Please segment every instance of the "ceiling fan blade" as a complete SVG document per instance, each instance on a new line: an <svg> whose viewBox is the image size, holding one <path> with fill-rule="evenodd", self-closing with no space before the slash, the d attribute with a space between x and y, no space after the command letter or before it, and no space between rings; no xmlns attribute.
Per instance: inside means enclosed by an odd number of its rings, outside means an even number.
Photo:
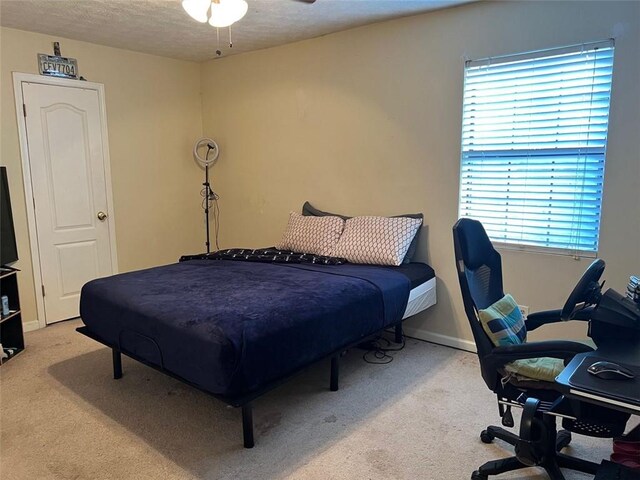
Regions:
<svg viewBox="0 0 640 480"><path fill-rule="evenodd" d="M297 1L299 2L311 4L315 2L317 0L295 0L293 1Z"/></svg>

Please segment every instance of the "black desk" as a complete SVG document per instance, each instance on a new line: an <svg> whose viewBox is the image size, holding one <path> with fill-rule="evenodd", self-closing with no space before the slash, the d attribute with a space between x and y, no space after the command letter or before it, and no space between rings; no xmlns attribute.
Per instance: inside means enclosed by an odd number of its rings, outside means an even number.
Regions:
<svg viewBox="0 0 640 480"><path fill-rule="evenodd" d="M635 342L631 343L617 342L613 344L598 345L597 351L576 355L556 379L559 389L567 398L571 398L636 415L640 415L640 345ZM637 376L632 380L609 380L601 379L589 374L586 370L591 364L601 360L611 361L625 366L634 372Z"/></svg>
<svg viewBox="0 0 640 480"><path fill-rule="evenodd" d="M556 379L558 388L566 398L597 405L619 411L636 415L640 415L640 345L636 342L615 342L608 344L599 344L596 351L576 355ZM586 369L593 363L600 360L611 361L625 366L632 370L637 376L632 380L607 380L598 378L588 373ZM628 480L640 480L640 473L604 460L594 480L607 480L611 479Z"/></svg>

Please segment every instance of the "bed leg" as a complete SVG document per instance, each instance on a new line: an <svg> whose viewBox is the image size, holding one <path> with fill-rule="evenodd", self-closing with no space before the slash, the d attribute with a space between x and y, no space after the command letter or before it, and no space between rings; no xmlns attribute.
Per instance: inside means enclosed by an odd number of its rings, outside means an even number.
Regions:
<svg viewBox="0 0 640 480"><path fill-rule="evenodd" d="M114 379L118 379L122 378L122 369L121 354L120 350L116 349L117 348L112 348L113 368L113 375Z"/></svg>
<svg viewBox="0 0 640 480"><path fill-rule="evenodd" d="M330 391L338 391L339 387L339 364L340 354L331 357L331 364L330 387Z"/></svg>
<svg viewBox="0 0 640 480"><path fill-rule="evenodd" d="M254 446L253 416L252 415L252 406L251 402L246 404L242 405L242 422L243 432L244 448L253 448Z"/></svg>
<svg viewBox="0 0 640 480"><path fill-rule="evenodd" d="M395 327L395 343L402 343L404 334L403 335L403 330L402 323L398 323Z"/></svg>

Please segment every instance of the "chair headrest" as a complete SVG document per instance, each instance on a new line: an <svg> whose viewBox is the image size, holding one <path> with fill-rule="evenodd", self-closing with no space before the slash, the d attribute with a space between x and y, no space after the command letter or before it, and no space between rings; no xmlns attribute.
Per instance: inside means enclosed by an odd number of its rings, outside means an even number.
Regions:
<svg viewBox="0 0 640 480"><path fill-rule="evenodd" d="M468 218L459 219L454 228L458 237L465 267L474 270L485 264L493 257L496 252L481 222Z"/></svg>

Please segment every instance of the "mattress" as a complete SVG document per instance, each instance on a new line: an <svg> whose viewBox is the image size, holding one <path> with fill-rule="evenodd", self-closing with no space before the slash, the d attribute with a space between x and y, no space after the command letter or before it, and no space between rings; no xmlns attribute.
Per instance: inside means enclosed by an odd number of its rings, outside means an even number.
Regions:
<svg viewBox="0 0 640 480"><path fill-rule="evenodd" d="M437 299L436 292L436 278L434 277L411 289L408 301L408 303L402 318L403 320L419 313L436 304Z"/></svg>
<svg viewBox="0 0 640 480"><path fill-rule="evenodd" d="M414 289L435 277L435 272L430 266L424 263L412 262L413 263L403 264L399 266L377 266L374 268L379 268L400 273L408 278L410 282L410 288Z"/></svg>
<svg viewBox="0 0 640 480"><path fill-rule="evenodd" d="M419 313L436 304L436 275L432 268L425 263L414 262L410 263L404 263L397 267L378 267L400 273L408 278L412 289L409 293L409 299L406 310L402 316L403 320Z"/></svg>
<svg viewBox="0 0 640 480"><path fill-rule="evenodd" d="M343 347L362 339L401 320L407 311L412 290L414 306L430 289L410 288L420 279L434 274L425 264L390 268L355 265L330 266L250 263L224 260L195 260L94 280L83 286L79 311L83 322L96 337L184 379L209 392L229 397L237 397L256 390Z"/></svg>

